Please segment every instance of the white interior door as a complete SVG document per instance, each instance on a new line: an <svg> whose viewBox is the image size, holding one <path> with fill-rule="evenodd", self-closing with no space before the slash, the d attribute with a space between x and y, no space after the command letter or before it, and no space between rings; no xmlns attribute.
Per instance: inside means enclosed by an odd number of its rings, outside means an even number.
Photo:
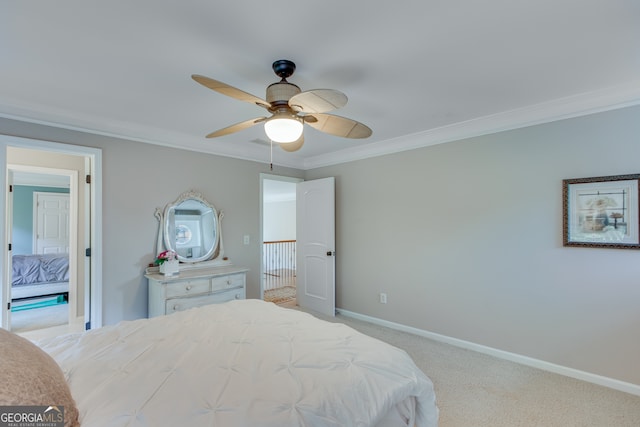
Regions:
<svg viewBox="0 0 640 427"><path fill-rule="evenodd" d="M335 181L333 177L301 182L297 184L296 198L297 244L297 302L300 307L309 309L330 316L335 316Z"/></svg>
<svg viewBox="0 0 640 427"><path fill-rule="evenodd" d="M69 253L69 219L70 201L69 194L34 192L34 206L37 206L35 215L34 236L35 239L34 248L36 254L59 253Z"/></svg>

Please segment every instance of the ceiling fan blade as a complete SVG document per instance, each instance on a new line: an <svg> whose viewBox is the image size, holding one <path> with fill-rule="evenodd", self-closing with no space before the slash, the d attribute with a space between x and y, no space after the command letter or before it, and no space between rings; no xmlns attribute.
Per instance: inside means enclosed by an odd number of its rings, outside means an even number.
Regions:
<svg viewBox="0 0 640 427"><path fill-rule="evenodd" d="M216 131L206 135L206 138L212 138L226 135L246 129L257 124L266 120L266 117L262 117L258 118L252 119L235 124Z"/></svg>
<svg viewBox="0 0 640 427"><path fill-rule="evenodd" d="M193 80L208 88L230 97L246 102L252 103L264 108L268 109L271 107L268 102L258 97L221 82L205 76L195 74L191 76Z"/></svg>
<svg viewBox="0 0 640 427"><path fill-rule="evenodd" d="M289 100L289 106L295 111L309 113L322 113L334 110L342 107L347 104L348 99L345 94L336 90L326 89L315 89L313 90L305 91L295 95Z"/></svg>
<svg viewBox="0 0 640 427"><path fill-rule="evenodd" d="M302 134L299 139L291 143L281 143L279 144L282 149L288 152L294 152L298 150L303 146L304 142L304 134Z"/></svg>
<svg viewBox="0 0 640 427"><path fill-rule="evenodd" d="M303 117L305 123L318 130L327 133L337 136L348 138L366 138L372 135L372 130L367 126L354 120L338 116L327 114L311 114L313 115Z"/></svg>

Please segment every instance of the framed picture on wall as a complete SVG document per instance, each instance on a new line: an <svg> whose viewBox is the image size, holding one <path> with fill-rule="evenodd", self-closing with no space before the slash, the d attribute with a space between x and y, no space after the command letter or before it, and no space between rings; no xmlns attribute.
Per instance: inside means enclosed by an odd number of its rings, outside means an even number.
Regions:
<svg viewBox="0 0 640 427"><path fill-rule="evenodd" d="M639 222L639 190L640 174L571 179L563 179L563 246L627 249L640 249Z"/></svg>

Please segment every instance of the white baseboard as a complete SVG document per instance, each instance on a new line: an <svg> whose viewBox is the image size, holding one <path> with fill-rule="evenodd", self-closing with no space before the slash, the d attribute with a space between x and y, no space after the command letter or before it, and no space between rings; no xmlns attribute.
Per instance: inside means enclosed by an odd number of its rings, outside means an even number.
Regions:
<svg viewBox="0 0 640 427"><path fill-rule="evenodd" d="M508 352L474 343L450 337L408 326L361 314L342 309L336 308L337 313L352 318L393 329L409 333L462 348L493 356L502 359L584 381L613 389L635 395L640 396L640 385L629 383L579 370Z"/></svg>

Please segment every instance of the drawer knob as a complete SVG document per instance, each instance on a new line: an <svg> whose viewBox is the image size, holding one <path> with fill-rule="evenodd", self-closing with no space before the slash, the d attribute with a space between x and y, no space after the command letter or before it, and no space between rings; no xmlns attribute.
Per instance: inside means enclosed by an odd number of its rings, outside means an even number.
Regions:
<svg viewBox="0 0 640 427"><path fill-rule="evenodd" d="M192 286L191 285L187 285L186 288L187 292L188 291L192 289Z"/></svg>
<svg viewBox="0 0 640 427"><path fill-rule="evenodd" d="M235 297L236 300L239 300L240 298L240 294L236 294Z"/></svg>
<svg viewBox="0 0 640 427"><path fill-rule="evenodd" d="M231 285L231 280L227 280L226 283L228 286Z"/></svg>
<svg viewBox="0 0 640 427"><path fill-rule="evenodd" d="M178 306L177 304L173 306L173 311L177 311L179 308L179 304Z"/></svg>

